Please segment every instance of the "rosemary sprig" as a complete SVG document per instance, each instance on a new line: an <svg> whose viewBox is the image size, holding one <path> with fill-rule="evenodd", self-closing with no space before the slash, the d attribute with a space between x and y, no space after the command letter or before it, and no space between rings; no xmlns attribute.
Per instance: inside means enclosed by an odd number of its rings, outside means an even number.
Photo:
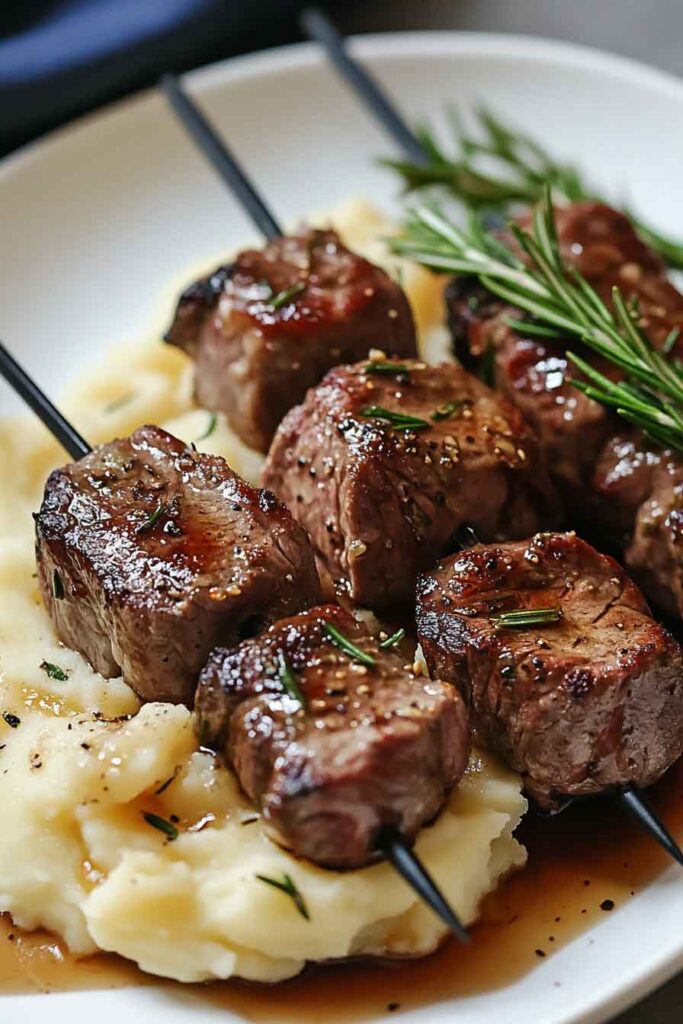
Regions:
<svg viewBox="0 0 683 1024"><path fill-rule="evenodd" d="M400 628L393 634L389 636L384 640L379 643L379 647L383 650L391 649L395 646L405 637L406 633L405 628Z"/></svg>
<svg viewBox="0 0 683 1024"><path fill-rule="evenodd" d="M613 291L613 310L609 309L583 277L562 264L555 230L550 189L546 189L543 200L534 210L530 232L513 223L510 227L527 258L526 266L517 255L485 231L478 216L472 213L467 228L457 227L438 205L424 205L410 213L404 236L390 241L394 251L436 270L475 275L489 291L533 317L532 331L572 336L603 357L624 375L620 380L612 381L572 351L567 356L586 379L571 382L593 399L616 410L621 417L645 431L655 442L683 453L683 373L680 363L655 350L636 322L619 289Z"/></svg>
<svg viewBox="0 0 683 1024"><path fill-rule="evenodd" d="M137 527L136 531L138 534L152 530L164 511L164 504L159 503L147 519Z"/></svg>
<svg viewBox="0 0 683 1024"><path fill-rule="evenodd" d="M285 873L282 880L259 874L254 875L258 880L288 895L292 900L297 910L306 921L310 920L310 914L303 897L290 875Z"/></svg>
<svg viewBox="0 0 683 1024"><path fill-rule="evenodd" d="M492 621L498 626L504 628L528 628L556 623L561 619L561 609L557 607L508 611L492 616Z"/></svg>
<svg viewBox="0 0 683 1024"><path fill-rule="evenodd" d="M288 696L292 699L299 703L302 709L305 709L306 703L304 696L300 688L295 674L285 654L280 650L278 653L278 668L279 678Z"/></svg>
<svg viewBox="0 0 683 1024"><path fill-rule="evenodd" d="M370 405L361 409L361 413L364 417L378 420L387 423L396 430L421 430L429 427L429 422L421 418L390 410L382 406Z"/></svg>
<svg viewBox="0 0 683 1024"><path fill-rule="evenodd" d="M343 634L331 623L326 621L323 625L323 629L328 638L338 647L353 659L365 665L372 667L376 665L376 661L374 657L357 646Z"/></svg>
<svg viewBox="0 0 683 1024"><path fill-rule="evenodd" d="M574 165L558 161L532 137L510 127L488 109L481 107L475 110L476 130L473 134L465 129L461 119L455 112L451 112L453 147L451 151L440 144L433 129L424 123L415 130L428 158L426 165L414 164L407 160L383 160L384 164L394 168L401 176L408 191L432 185L443 186L472 209L489 209L506 215L518 203L532 204L540 199L546 186L550 186L558 197L569 202L584 199L606 201ZM658 252L670 267L683 269L683 242L665 236L634 217L629 209L624 209L643 241Z"/></svg>

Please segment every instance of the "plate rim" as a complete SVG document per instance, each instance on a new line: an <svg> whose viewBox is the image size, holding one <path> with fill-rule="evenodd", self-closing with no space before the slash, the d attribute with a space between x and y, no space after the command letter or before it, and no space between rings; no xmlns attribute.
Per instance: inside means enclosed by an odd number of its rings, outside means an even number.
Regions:
<svg viewBox="0 0 683 1024"><path fill-rule="evenodd" d="M349 43L355 55L368 59L462 55L509 58L547 65L586 69L656 91L683 105L683 79L671 72L655 68L642 61L583 44L533 35L447 30L423 30L407 32L383 32L351 36ZM199 95L225 85L231 81L265 77L325 63L317 43L302 42L231 57L188 72L181 76ZM683 934L677 945L652 958L626 981L619 979L592 999L587 999L578 1011L553 1018L562 1024L596 1024L628 1007L667 981L683 967ZM156 99L158 91L152 87L95 109L43 135L0 160L0 187L11 176L21 173L24 167L49 158L52 151L101 121L126 118ZM136 991L130 987L119 992ZM81 993L64 993L64 997Z"/></svg>

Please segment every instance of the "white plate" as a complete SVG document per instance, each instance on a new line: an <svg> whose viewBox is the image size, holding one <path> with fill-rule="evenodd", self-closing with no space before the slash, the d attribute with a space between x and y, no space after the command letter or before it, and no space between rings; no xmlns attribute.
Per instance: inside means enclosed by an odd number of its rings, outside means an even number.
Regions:
<svg viewBox="0 0 683 1024"><path fill-rule="evenodd" d="M92 117L5 162L0 175L1 335L53 394L79 365L116 340L141 335L158 319L159 298L183 272L253 235L242 213L175 125L159 95L149 94ZM483 100L588 168L596 182L616 197L627 196L655 224L683 235L680 180L683 163L683 83L625 60L571 46L507 36L427 33L371 37L357 43L358 55L368 58L410 116L442 108L446 102ZM238 59L190 76L193 86L284 221L361 193L385 206L394 206L397 189L394 177L371 160L393 148L327 68L314 48L306 45ZM401 1015L401 1022L478 1024L499 1020L514 1024L600 1021L616 1012L683 967L683 882L674 868L634 900L510 987ZM0 1019L55 1024L162 1019L168 1024L240 1019L207 1005L195 990L175 1001L159 988L56 995L4 997ZM19 408L3 387L0 412Z"/></svg>

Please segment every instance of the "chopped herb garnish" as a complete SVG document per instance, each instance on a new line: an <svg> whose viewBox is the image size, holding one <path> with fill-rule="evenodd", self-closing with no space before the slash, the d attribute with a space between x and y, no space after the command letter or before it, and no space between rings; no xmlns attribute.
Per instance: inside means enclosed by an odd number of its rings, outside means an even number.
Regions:
<svg viewBox="0 0 683 1024"><path fill-rule="evenodd" d="M340 632L334 625L326 621L323 625L324 632L333 643L352 658L368 666L376 666L376 660L373 656L359 648Z"/></svg>
<svg viewBox="0 0 683 1024"><path fill-rule="evenodd" d="M299 687L296 676L291 666L283 652L279 650L278 655L278 661L279 679L289 697L299 703L303 710L306 706L305 699Z"/></svg>
<svg viewBox="0 0 683 1024"><path fill-rule="evenodd" d="M272 309L276 310L280 309L306 289L306 282L300 281L288 288L282 290L268 299L268 304Z"/></svg>
<svg viewBox="0 0 683 1024"><path fill-rule="evenodd" d="M392 635L379 643L380 648L384 650L389 649L397 645L405 636L405 628L401 628Z"/></svg>
<svg viewBox="0 0 683 1024"><path fill-rule="evenodd" d="M410 371L410 367L405 363L400 363L385 361L371 361L364 367L364 373L372 375L403 376L409 375Z"/></svg>
<svg viewBox="0 0 683 1024"><path fill-rule="evenodd" d="M172 841L178 838L179 832L176 826L169 821L151 812L142 812L143 818L147 824L163 833Z"/></svg>
<svg viewBox="0 0 683 1024"><path fill-rule="evenodd" d="M124 407L132 401L135 396L135 392L130 392L116 399L115 399L105 406L104 412L108 414L115 412Z"/></svg>
<svg viewBox="0 0 683 1024"><path fill-rule="evenodd" d="M54 598L61 601L65 595L64 589L60 574L57 569L53 570L52 583L52 590Z"/></svg>
<svg viewBox="0 0 683 1024"><path fill-rule="evenodd" d="M381 406L367 406L361 409L361 415L368 418L376 419L389 424L396 430L419 430L429 428L430 425L427 420L393 411Z"/></svg>
<svg viewBox="0 0 683 1024"><path fill-rule="evenodd" d="M438 422L449 418L462 408L464 401L462 400L451 400L437 407L431 415L431 420L434 422Z"/></svg>
<svg viewBox="0 0 683 1024"><path fill-rule="evenodd" d="M164 505L160 503L156 507L147 520L138 527L136 532L141 533L152 529L160 518L164 510Z"/></svg>
<svg viewBox="0 0 683 1024"><path fill-rule="evenodd" d="M11 728L16 729L21 723L21 719L16 715L10 712L5 711L2 716L6 724Z"/></svg>
<svg viewBox="0 0 683 1024"><path fill-rule="evenodd" d="M555 623L561 618L562 613L560 607L544 608L508 611L491 617L495 624L504 628L527 628Z"/></svg>
<svg viewBox="0 0 683 1024"><path fill-rule="evenodd" d="M215 431L217 424L217 414L211 412L207 426L204 432L196 438L196 441L202 441L209 437Z"/></svg>
<svg viewBox="0 0 683 1024"><path fill-rule="evenodd" d="M68 681L68 672L56 665L45 660L40 663L40 668L51 678L60 681Z"/></svg>
<svg viewBox="0 0 683 1024"><path fill-rule="evenodd" d="M303 918L310 921L310 915L303 897L290 875L285 873L282 880L280 880L259 874L254 875L257 879L287 894L293 901L296 908Z"/></svg>

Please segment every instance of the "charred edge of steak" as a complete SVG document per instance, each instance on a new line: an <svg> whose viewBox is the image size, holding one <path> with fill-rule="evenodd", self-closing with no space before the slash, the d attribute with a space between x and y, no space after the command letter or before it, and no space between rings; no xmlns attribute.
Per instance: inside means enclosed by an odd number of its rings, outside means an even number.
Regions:
<svg viewBox="0 0 683 1024"><path fill-rule="evenodd" d="M193 347L207 313L214 309L222 292L234 269L233 263L218 266L213 273L190 284L180 295L171 325L163 336L164 341L183 349Z"/></svg>

